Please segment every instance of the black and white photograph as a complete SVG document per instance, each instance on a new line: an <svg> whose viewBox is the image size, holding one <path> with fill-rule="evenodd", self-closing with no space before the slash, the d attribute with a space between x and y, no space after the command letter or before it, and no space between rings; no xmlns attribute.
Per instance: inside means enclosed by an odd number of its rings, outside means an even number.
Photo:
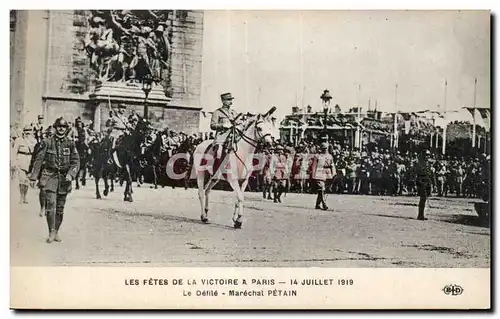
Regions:
<svg viewBox="0 0 500 319"><path fill-rule="evenodd" d="M287 303L306 294L298 286L320 285L360 289L361 282L355 277L292 277L282 280L258 274L261 268L332 271L336 269L481 269L489 271L491 263L492 137L491 11L483 10L157 10L12 10L10 14L10 262L11 268L79 267L129 269L136 267L162 268L167 275L170 267L190 268L252 268L256 275L247 280L259 288L244 288L244 278L205 275L187 291L190 278L184 278L184 287L176 298L190 294L211 298L248 295L243 304L258 307L260 298L287 298ZM443 298L470 298L473 291L458 279L438 286ZM127 278L125 285L147 285L148 280ZM489 308L489 290L485 292L484 309ZM162 279L151 278L155 285L162 285ZM176 282L165 279L165 286Z"/></svg>

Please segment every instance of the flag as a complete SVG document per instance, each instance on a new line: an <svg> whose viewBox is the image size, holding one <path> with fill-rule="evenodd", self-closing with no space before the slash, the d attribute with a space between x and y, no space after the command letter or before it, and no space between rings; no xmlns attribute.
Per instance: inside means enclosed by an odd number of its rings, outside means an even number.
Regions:
<svg viewBox="0 0 500 319"><path fill-rule="evenodd" d="M466 108L471 114L474 119L475 113L475 108L467 107Z"/></svg>
<svg viewBox="0 0 500 319"><path fill-rule="evenodd" d="M484 127L486 131L490 131L491 117L490 109L482 108L478 108L477 110L479 113L481 117L482 121L482 123L478 124ZM476 120L477 122L477 118L476 116Z"/></svg>

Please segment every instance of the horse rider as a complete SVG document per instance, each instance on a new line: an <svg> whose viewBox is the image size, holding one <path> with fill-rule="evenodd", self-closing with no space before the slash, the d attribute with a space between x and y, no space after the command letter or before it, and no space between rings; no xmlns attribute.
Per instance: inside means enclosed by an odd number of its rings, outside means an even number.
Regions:
<svg viewBox="0 0 500 319"><path fill-rule="evenodd" d="M432 187L433 172L432 172L429 161L428 161L431 154L429 150L425 150L427 151L421 153L419 160L416 166L416 181L417 191L420 198L419 203L417 220L426 220L424 214L427 197L431 195Z"/></svg>
<svg viewBox="0 0 500 319"><path fill-rule="evenodd" d="M37 152L29 178L33 187L37 179L41 191L45 192L46 210L46 216L49 232L47 243L55 242L61 242L58 232L62 223L65 203L67 195L72 191L72 182L75 178L78 172L80 164L79 156L74 141L70 139L67 135L69 128L68 122L61 117L54 122L55 135L47 138L43 141L39 151Z"/></svg>
<svg viewBox="0 0 500 319"><path fill-rule="evenodd" d="M124 113L125 106L120 105L118 111L114 110L110 111L110 136L112 143L111 150L113 151L115 149L117 140L123 135L127 133L130 128L130 125L127 118Z"/></svg>
<svg viewBox="0 0 500 319"><path fill-rule="evenodd" d="M234 99L231 93L222 93L221 98L222 106L213 112L211 120L210 127L212 130L216 131L216 133L213 145L215 146L216 158L218 159L222 159L222 155L223 149L225 152L225 145L228 139L228 135L226 133L233 127L233 123L239 113L230 108L233 104L232 100Z"/></svg>

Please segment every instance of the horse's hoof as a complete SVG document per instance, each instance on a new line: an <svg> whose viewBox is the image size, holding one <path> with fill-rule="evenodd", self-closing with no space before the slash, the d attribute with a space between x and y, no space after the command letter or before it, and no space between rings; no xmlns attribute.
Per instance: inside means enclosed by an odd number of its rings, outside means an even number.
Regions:
<svg viewBox="0 0 500 319"><path fill-rule="evenodd" d="M158 189L158 187L159 186L155 185L154 189Z"/></svg>
<svg viewBox="0 0 500 319"><path fill-rule="evenodd" d="M75 188L77 190L79 190L80 188L77 184Z"/></svg>
<svg viewBox="0 0 500 319"><path fill-rule="evenodd" d="M105 195L103 196L107 196L109 192L107 191L109 190L104 190L103 194Z"/></svg>
<svg viewBox="0 0 500 319"><path fill-rule="evenodd" d="M234 228L237 229L241 229L242 223L243 222L235 221L234 224Z"/></svg>
<svg viewBox="0 0 500 319"><path fill-rule="evenodd" d="M153 189L153 186L150 186L150 189Z"/></svg>
<svg viewBox="0 0 500 319"><path fill-rule="evenodd" d="M99 194L97 194L96 197L96 199L102 199L101 195Z"/></svg>
<svg viewBox="0 0 500 319"><path fill-rule="evenodd" d="M209 219L207 217L201 216L201 221L206 224L209 223Z"/></svg>

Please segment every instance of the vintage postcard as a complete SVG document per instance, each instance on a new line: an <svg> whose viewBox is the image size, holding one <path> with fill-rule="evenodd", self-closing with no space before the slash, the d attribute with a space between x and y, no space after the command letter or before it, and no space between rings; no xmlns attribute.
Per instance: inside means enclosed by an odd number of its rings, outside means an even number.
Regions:
<svg viewBox="0 0 500 319"><path fill-rule="evenodd" d="M114 10L10 10L10 265L12 309L491 309L491 49L491 12L485 10L397 11L273 10L188 10L172 9Z"/></svg>

